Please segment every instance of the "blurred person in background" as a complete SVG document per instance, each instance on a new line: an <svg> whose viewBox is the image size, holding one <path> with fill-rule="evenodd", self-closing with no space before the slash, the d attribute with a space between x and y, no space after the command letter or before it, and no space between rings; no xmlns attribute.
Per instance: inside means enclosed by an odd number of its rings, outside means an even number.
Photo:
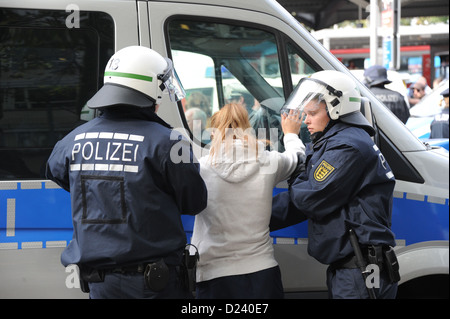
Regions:
<svg viewBox="0 0 450 319"><path fill-rule="evenodd" d="M426 80L423 76L417 80L412 86L411 91L409 94L409 102L411 107L412 107L418 103L426 94L430 93L431 89L428 85Z"/></svg>
<svg viewBox="0 0 450 319"><path fill-rule="evenodd" d="M367 85L377 98L381 101L404 123L406 123L410 115L409 108L403 96L399 93L386 88L385 85L393 82L387 79L387 70L382 66L378 65L374 65L365 70L364 74L365 80Z"/></svg>
<svg viewBox="0 0 450 319"><path fill-rule="evenodd" d="M430 134L430 138L449 138L449 90L448 88L440 94L444 97L445 104L444 108L440 114L436 115L430 126L431 130Z"/></svg>

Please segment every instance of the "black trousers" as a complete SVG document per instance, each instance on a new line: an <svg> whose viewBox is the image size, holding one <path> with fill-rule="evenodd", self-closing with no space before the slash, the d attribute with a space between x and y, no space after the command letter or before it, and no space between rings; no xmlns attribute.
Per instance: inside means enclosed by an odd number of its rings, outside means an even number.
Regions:
<svg viewBox="0 0 450 319"><path fill-rule="evenodd" d="M279 266L247 274L237 275L221 277L210 280L197 283L196 296L199 299L280 299L284 298L283 288L281 278L281 274Z"/></svg>
<svg viewBox="0 0 450 319"><path fill-rule="evenodd" d="M90 298L93 299L182 299L192 297L182 288L178 272L176 267L170 267L170 278L167 287L163 290L159 292L155 292L149 289L145 283L144 277L143 273L138 272L124 273L107 272L103 282L95 283L89 283L90 293Z"/></svg>

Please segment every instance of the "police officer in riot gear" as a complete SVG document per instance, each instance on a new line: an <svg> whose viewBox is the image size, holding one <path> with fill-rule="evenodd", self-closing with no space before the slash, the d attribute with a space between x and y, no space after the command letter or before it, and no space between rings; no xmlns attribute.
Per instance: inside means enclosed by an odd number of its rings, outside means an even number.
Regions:
<svg viewBox="0 0 450 319"><path fill-rule="evenodd" d="M378 99L382 102L405 124L410 116L409 106L406 101L404 96L397 92L389 89L384 86L389 83L393 82L387 79L387 70L382 66L376 65L370 67L364 71L364 79L366 84Z"/></svg>
<svg viewBox="0 0 450 319"><path fill-rule="evenodd" d="M274 197L272 209L271 231L308 219L308 253L321 263L329 265L327 272L327 284L331 298L369 298L369 289L374 289L376 298L395 298L398 278L398 265L392 248L395 244L395 238L390 228L393 193L395 182L394 176L387 162L371 138L374 133L374 129L360 111L362 99L352 79L339 71L321 71L301 80L285 104L285 109L299 109L306 115L305 122L311 134L312 143L307 145L305 168L293 181L288 192L281 193ZM362 263L367 266L371 265L371 277L367 281L361 272L361 260L356 259L355 248L364 259ZM356 236L357 248L352 246L349 235L353 232Z"/></svg>
<svg viewBox="0 0 450 319"><path fill-rule="evenodd" d="M170 61L149 48L133 46L117 51L110 59L105 70L104 85L87 103L88 107L100 110L102 115L78 127L57 143L47 163L47 177L70 192L74 228L73 239L61 255L62 265L77 264L80 269L82 288L90 293L90 298L181 298L187 296L180 283L179 270L186 244L186 237L181 220L181 214L197 214L207 206L207 190L199 172L199 165L194 159L190 144L157 115L156 111L164 93L168 94L173 102L183 98L184 92Z"/></svg>

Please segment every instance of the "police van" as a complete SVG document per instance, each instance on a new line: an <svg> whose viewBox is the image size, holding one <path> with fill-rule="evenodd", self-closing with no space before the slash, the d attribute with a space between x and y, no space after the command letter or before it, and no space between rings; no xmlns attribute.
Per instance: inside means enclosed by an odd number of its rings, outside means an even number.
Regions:
<svg viewBox="0 0 450 319"><path fill-rule="evenodd" d="M175 103L164 97L158 114L175 128L185 133L192 141L195 150L201 152L206 143L189 127L186 113L193 107L206 119L229 99L226 86L230 81L245 89L246 100L257 114L260 127L279 133L279 110L299 79L320 70L333 69L352 75L338 60L317 41L276 0L157 0L153 1L125 0L21 0L0 2L0 282L0 298L42 298L85 297L77 287L73 268L64 269L59 262L60 253L73 237L69 194L44 177L45 163L55 143L75 127L95 116L84 108L85 103L102 86L104 66L115 51L130 45L147 46L172 59L182 82L203 81L214 82L214 95L198 89L206 98L201 106L192 106L190 100L195 90L190 91L186 101ZM364 114L376 128L375 141L393 170L397 181L394 195L392 228L396 235L401 277L398 297L424 297L448 295L449 253L449 153L438 152L421 142L362 84L358 82L359 91L371 102ZM307 255L307 222L293 226L271 233L287 297L320 297L326 293L325 267ZM193 218L185 216L183 221L188 241L192 233ZM280 183L274 190L274 194L287 190L287 183ZM274 147L282 151L282 144L275 141Z"/></svg>

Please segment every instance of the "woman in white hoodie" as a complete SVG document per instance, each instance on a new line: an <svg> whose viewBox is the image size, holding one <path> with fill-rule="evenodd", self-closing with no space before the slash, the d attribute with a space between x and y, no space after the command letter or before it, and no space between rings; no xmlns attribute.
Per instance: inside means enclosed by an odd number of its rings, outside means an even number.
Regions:
<svg viewBox="0 0 450 319"><path fill-rule="evenodd" d="M285 152L267 151L264 142L257 140L251 127L246 109L239 104L227 104L211 118L212 140L209 155L200 158L200 173L206 184L208 191L208 201L207 208L196 216L191 243L197 247L200 257L197 267L197 298L283 298L283 290L280 270L273 254L273 248L269 228L273 188L278 183L288 178L296 168L299 156L303 159L305 152L305 147L298 136L301 124L298 114L282 114L281 121L284 137Z"/></svg>

